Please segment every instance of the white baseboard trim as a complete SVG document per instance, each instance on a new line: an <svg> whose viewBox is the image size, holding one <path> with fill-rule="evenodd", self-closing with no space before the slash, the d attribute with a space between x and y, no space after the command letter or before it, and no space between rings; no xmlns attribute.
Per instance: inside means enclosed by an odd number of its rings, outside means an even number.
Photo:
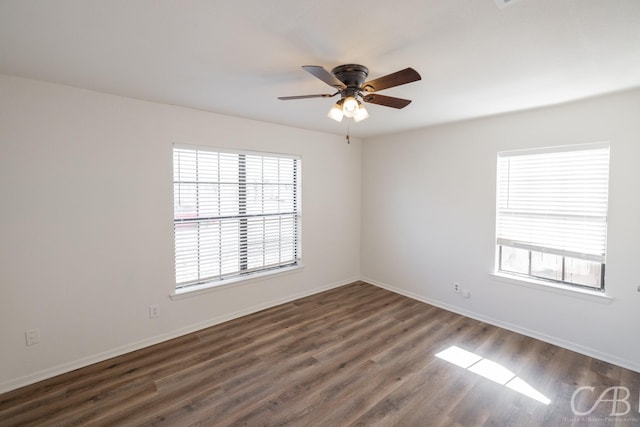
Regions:
<svg viewBox="0 0 640 427"><path fill-rule="evenodd" d="M277 299L272 300L230 313L219 316L166 333L148 338L107 351L82 358L11 380L0 383L0 394L47 379L115 357L172 339L250 314L272 307L322 292L358 281L360 277L354 277L349 279L325 285Z"/></svg>
<svg viewBox="0 0 640 427"><path fill-rule="evenodd" d="M373 285L427 304L431 305L477 320L508 330L552 344L591 357L640 373L640 364L636 362L607 353L569 341L537 331L522 327L518 325L503 321L475 312L471 311L436 300L435 300L383 283L371 278L362 276L359 280Z"/></svg>

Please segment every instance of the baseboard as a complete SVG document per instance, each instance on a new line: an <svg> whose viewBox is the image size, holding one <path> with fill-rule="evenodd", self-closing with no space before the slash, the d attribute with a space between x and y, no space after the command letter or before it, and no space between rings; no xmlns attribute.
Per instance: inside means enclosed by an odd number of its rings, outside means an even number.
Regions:
<svg viewBox="0 0 640 427"><path fill-rule="evenodd" d="M234 312L219 316L166 333L135 342L130 344L53 367L11 380L0 383L0 394L66 373L77 369L153 345L191 333L228 321L272 307L352 283L359 280L359 276L353 278L325 285L277 299L272 300Z"/></svg>
<svg viewBox="0 0 640 427"><path fill-rule="evenodd" d="M362 276L359 280L407 297L422 302L477 320L536 339L591 357L640 373L640 363L626 359L569 341L537 331L522 327L518 325L503 321L475 312L471 311L436 300L431 299L378 281L371 278Z"/></svg>

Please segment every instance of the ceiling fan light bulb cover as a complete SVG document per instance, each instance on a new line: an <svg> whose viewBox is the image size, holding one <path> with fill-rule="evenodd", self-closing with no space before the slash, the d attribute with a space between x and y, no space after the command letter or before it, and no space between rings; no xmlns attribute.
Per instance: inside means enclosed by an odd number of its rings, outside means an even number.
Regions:
<svg viewBox="0 0 640 427"><path fill-rule="evenodd" d="M336 122L341 122L344 116L342 108L340 104L336 103L329 111L327 115L329 117L332 119L338 121Z"/></svg>
<svg viewBox="0 0 640 427"><path fill-rule="evenodd" d="M361 104L360 104L357 111L354 115L353 118L356 123L366 119L369 118L369 114L365 107Z"/></svg>
<svg viewBox="0 0 640 427"><path fill-rule="evenodd" d="M353 97L348 97L344 99L343 105L342 107L344 115L349 118L354 117L358 110L358 101Z"/></svg>

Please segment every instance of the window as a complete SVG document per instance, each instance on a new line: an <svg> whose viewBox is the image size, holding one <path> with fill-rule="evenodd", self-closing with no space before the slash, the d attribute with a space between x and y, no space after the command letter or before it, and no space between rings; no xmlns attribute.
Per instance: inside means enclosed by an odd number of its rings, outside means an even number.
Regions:
<svg viewBox="0 0 640 427"><path fill-rule="evenodd" d="M546 149L503 152L498 154L497 191L497 269L501 272L604 291L607 220L609 160L609 144L588 144L577 146Z"/></svg>
<svg viewBox="0 0 640 427"><path fill-rule="evenodd" d="M231 151L214 151L206 149L175 146L173 151L174 159L174 220L176 289L184 289L194 285L223 283L227 280L297 265L300 261L301 214L300 203L300 175L301 161L298 157L275 154Z"/></svg>

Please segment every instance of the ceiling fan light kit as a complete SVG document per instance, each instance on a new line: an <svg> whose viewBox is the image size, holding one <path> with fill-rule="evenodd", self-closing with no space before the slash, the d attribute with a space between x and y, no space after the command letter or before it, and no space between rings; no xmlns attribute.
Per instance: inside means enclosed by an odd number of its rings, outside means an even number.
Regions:
<svg viewBox="0 0 640 427"><path fill-rule="evenodd" d="M330 72L320 66L309 65L301 67L306 71L337 90L334 94L325 94L279 97L282 100L289 100L313 98L328 98L340 94L340 99L329 111L327 116L341 123L343 117L352 118L356 123L369 118L369 113L361 102L366 102L398 109L404 108L412 102L409 100L376 94L375 92L420 80L421 76L413 68L407 68L371 81L365 82L368 75L368 68L358 64L344 64L336 67Z"/></svg>

